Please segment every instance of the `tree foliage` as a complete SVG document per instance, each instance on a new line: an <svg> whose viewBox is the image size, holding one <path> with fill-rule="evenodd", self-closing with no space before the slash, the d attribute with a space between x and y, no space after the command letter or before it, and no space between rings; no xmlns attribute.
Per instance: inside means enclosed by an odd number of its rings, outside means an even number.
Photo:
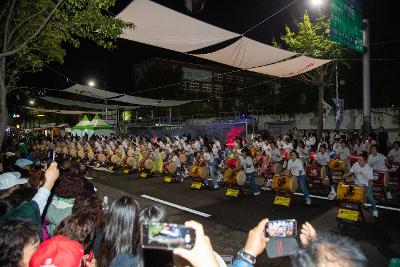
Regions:
<svg viewBox="0 0 400 267"><path fill-rule="evenodd" d="M330 22L328 18L322 15L312 22L306 10L302 21L296 24L297 29L292 30L287 24L285 28L285 34L280 37L280 41L273 40L274 47L283 47L291 51L304 55L317 58L328 59L337 59L342 57L342 47L338 44L330 40L329 33ZM334 62L331 62L313 70L295 77L306 83L318 88L319 90L319 99L318 103L319 111L318 130L319 136L322 132L323 123L322 116L322 101L324 98L324 89L333 82L335 71L335 66Z"/></svg>
<svg viewBox="0 0 400 267"><path fill-rule="evenodd" d="M62 64L66 53L64 46L67 42L75 47L79 47L80 39L89 39L106 49L114 48L116 38L122 33L125 28L133 28L134 24L125 22L108 12L108 9L115 5L116 0L5 0L0 3L0 95L1 99L0 108L0 146L2 141L7 118L7 110L6 97L8 92L17 87L19 79L22 73L40 71L45 64L56 61Z"/></svg>

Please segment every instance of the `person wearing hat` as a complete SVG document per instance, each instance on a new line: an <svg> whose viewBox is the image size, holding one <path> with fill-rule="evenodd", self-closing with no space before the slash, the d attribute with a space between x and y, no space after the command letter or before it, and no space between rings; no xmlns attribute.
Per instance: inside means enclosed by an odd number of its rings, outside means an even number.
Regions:
<svg viewBox="0 0 400 267"><path fill-rule="evenodd" d="M27 179L23 178L21 178L21 173L17 172L7 172L0 175L0 199L4 198L8 196L13 192L18 189L21 184L25 184L27 183Z"/></svg>
<svg viewBox="0 0 400 267"><path fill-rule="evenodd" d="M41 243L38 249L31 258L29 263L29 267L75 267L80 266L84 255L84 251L82 246L78 241L71 240L63 236L59 235L52 238Z"/></svg>
<svg viewBox="0 0 400 267"><path fill-rule="evenodd" d="M41 188L38 191L30 202L22 204L6 213L0 220L1 221L12 219L26 219L31 221L34 225L36 230L40 237L42 237L42 227L41 216L47 203L48 198L56 180L58 179L59 175L59 171L57 167L57 163L53 162L50 166L45 173L45 181Z"/></svg>
<svg viewBox="0 0 400 267"><path fill-rule="evenodd" d="M19 159L15 162L15 164L16 166L22 169L26 169L27 170L33 165L33 161L27 159L21 158Z"/></svg>

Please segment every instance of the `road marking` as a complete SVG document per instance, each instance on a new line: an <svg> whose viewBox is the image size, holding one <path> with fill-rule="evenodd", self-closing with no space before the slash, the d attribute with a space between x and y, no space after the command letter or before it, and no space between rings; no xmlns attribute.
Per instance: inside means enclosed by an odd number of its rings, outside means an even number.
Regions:
<svg viewBox="0 0 400 267"><path fill-rule="evenodd" d="M399 211L400 213L400 208L389 207L389 206L376 205L377 208L389 210L395 211ZM319 199L330 200L326 197L315 195L310 195L311 198L317 198ZM303 196L303 193L300 193L296 192L292 194ZM369 206L370 208L371 204L364 204L364 206Z"/></svg>
<svg viewBox="0 0 400 267"><path fill-rule="evenodd" d="M183 206L179 205L166 201L153 197L143 194L141 197L158 202L163 204L169 206L195 214L207 218L212 216L209 214L194 210Z"/></svg>

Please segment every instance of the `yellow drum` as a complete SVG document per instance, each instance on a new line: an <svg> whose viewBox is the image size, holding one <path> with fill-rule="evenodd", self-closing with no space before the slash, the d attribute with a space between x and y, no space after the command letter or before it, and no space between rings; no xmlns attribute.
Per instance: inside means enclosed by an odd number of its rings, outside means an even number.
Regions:
<svg viewBox="0 0 400 267"><path fill-rule="evenodd" d="M338 185L337 190L337 195L336 199L341 200L349 201L363 204L366 203L367 193L364 186L361 186L345 184L341 181Z"/></svg>
<svg viewBox="0 0 400 267"><path fill-rule="evenodd" d="M128 150L127 154L130 158L131 157L134 155L135 151L135 150L131 148L131 149Z"/></svg>
<svg viewBox="0 0 400 267"><path fill-rule="evenodd" d="M209 174L209 170L207 166L205 166L201 167L197 165L193 165L190 169L189 174L190 177L194 178L199 177L197 178L205 179Z"/></svg>
<svg viewBox="0 0 400 267"><path fill-rule="evenodd" d="M341 160L332 160L334 159L330 160L329 165L328 165L330 170L333 172L344 172L346 168L346 166L345 161Z"/></svg>
<svg viewBox="0 0 400 267"><path fill-rule="evenodd" d="M115 164L119 164L123 161L116 155L112 155L111 158L111 163Z"/></svg>
<svg viewBox="0 0 400 267"><path fill-rule="evenodd" d="M68 155L68 151L69 152L67 147L64 147L62 151L64 155Z"/></svg>
<svg viewBox="0 0 400 267"><path fill-rule="evenodd" d="M84 150L79 150L78 153L78 157L82 159L84 159L86 156Z"/></svg>
<svg viewBox="0 0 400 267"><path fill-rule="evenodd" d="M106 156L103 154L101 153L97 155L97 160L102 163L105 163L106 159Z"/></svg>
<svg viewBox="0 0 400 267"><path fill-rule="evenodd" d="M225 171L223 179L225 183L232 183L232 179L234 172L232 169L229 168Z"/></svg>
<svg viewBox="0 0 400 267"><path fill-rule="evenodd" d="M77 156L77 153L76 148L75 150L74 148L70 150L70 156L75 157Z"/></svg>
<svg viewBox="0 0 400 267"><path fill-rule="evenodd" d="M130 167L134 167L135 164L136 166L136 161L132 156L128 156L125 161L126 165Z"/></svg>
<svg viewBox="0 0 400 267"><path fill-rule="evenodd" d="M286 191L295 192L297 191L298 187L297 177L293 176L283 176L276 174L275 174L273 178L272 187L273 189L278 190L282 190Z"/></svg>
<svg viewBox="0 0 400 267"><path fill-rule="evenodd" d="M89 150L87 155L89 160L90 160L90 161L94 159L94 155L95 156L93 151L91 150Z"/></svg>

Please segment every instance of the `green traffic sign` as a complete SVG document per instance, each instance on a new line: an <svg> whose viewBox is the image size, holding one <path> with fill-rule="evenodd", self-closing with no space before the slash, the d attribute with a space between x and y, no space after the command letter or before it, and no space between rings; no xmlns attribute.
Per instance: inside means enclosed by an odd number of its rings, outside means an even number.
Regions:
<svg viewBox="0 0 400 267"><path fill-rule="evenodd" d="M359 5L354 5L354 3L358 1L334 0L330 0L330 30L330 36L332 40L338 43L354 50L358 52L362 53L363 50L362 35L363 28L362 15Z"/></svg>

